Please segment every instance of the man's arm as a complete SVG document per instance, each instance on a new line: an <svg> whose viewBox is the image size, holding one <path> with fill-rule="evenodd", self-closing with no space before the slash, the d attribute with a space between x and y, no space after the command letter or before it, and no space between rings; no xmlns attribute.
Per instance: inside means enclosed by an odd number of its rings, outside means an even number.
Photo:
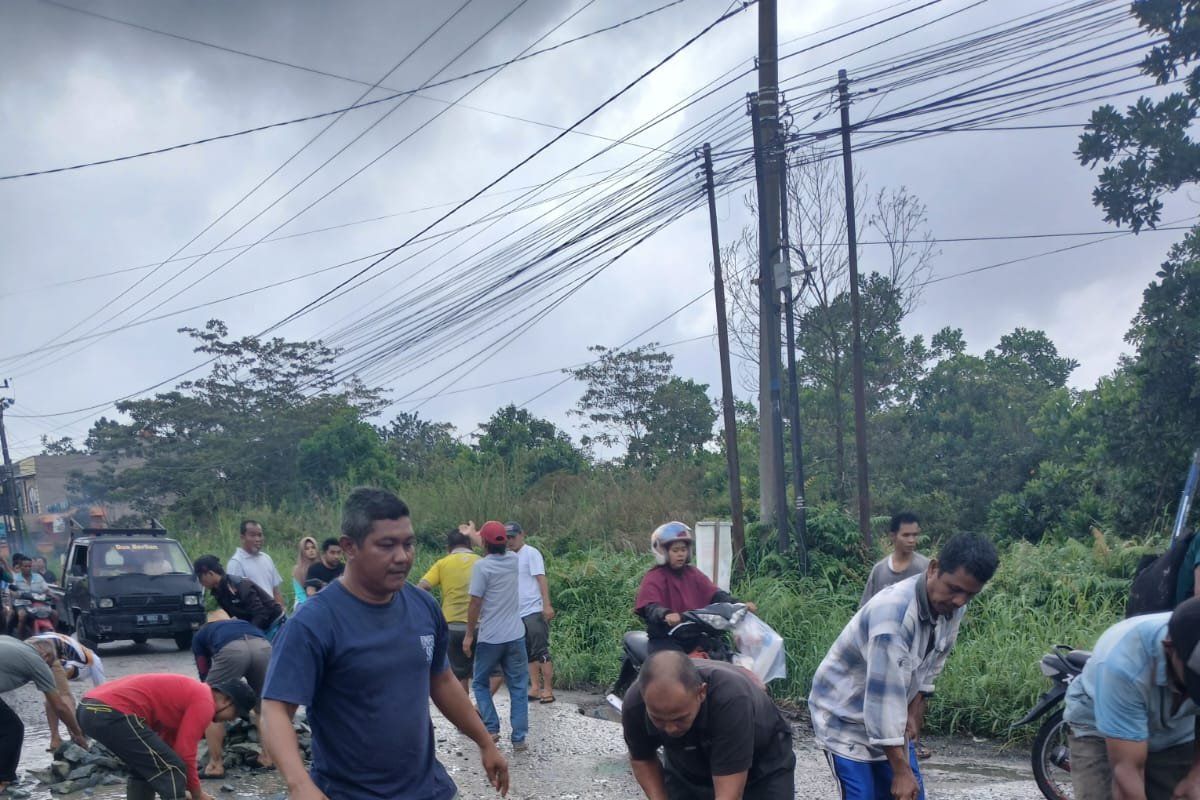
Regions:
<svg viewBox="0 0 1200 800"><path fill-rule="evenodd" d="M44 693L47 701L60 719L64 722L74 742L85 748L89 746L89 741L79 725L72 705L56 691Z"/></svg>
<svg viewBox="0 0 1200 800"><path fill-rule="evenodd" d="M730 775L713 776L714 790L714 800L741 800L748 776L748 770Z"/></svg>
<svg viewBox="0 0 1200 800"><path fill-rule="evenodd" d="M633 774L648 800L668 800L661 762L656 757L646 761L631 759L631 766ZM740 794L735 796L741 798Z"/></svg>
<svg viewBox="0 0 1200 800"><path fill-rule="evenodd" d="M1175 787L1172 797L1178 800L1200 800L1200 745L1194 744L1193 764L1185 778ZM1200 733L1200 717L1197 717L1194 724L1196 731Z"/></svg>
<svg viewBox="0 0 1200 800"><path fill-rule="evenodd" d="M448 668L430 676L430 697L441 712L459 731L473 740L479 748L482 761L489 783L500 792L502 796L506 796L509 784L509 775L507 762L496 746L459 682Z"/></svg>
<svg viewBox="0 0 1200 800"><path fill-rule="evenodd" d="M863 700L864 722L870 744L882 748L893 771L892 794L894 800L915 800L919 792L918 784L909 762L908 743L905 735L909 720L907 695L913 669L905 637L899 631L872 635L868 642L866 658L867 664L866 687Z"/></svg>
<svg viewBox="0 0 1200 800"><path fill-rule="evenodd" d="M914 742L919 740L927 707L927 695L923 692L919 692L908 705L908 719L905 734L907 739Z"/></svg>
<svg viewBox="0 0 1200 800"><path fill-rule="evenodd" d="M910 764L908 747L907 743L900 746L886 746L882 748L893 773L893 778L891 786L891 795L894 800L917 800L920 793L920 788Z"/></svg>
<svg viewBox="0 0 1200 800"><path fill-rule="evenodd" d="M262 702L262 726L265 748L287 783L288 793L292 800L329 800L313 782L301 757L297 738L292 721L298 705L265 698Z"/></svg>
<svg viewBox="0 0 1200 800"><path fill-rule="evenodd" d="M548 587L548 581L544 574L534 576L538 584L543 604L543 617L548 622L554 618L555 612L551 604Z"/></svg>
<svg viewBox="0 0 1200 800"><path fill-rule="evenodd" d="M471 596L468 609L467 629L463 642L463 650L465 654L470 655L473 647L475 635L477 629L481 611L482 601L482 597Z"/></svg>
<svg viewBox="0 0 1200 800"><path fill-rule="evenodd" d="M1145 766L1148 756L1148 745L1146 741L1133 741L1105 738L1108 759L1113 771L1112 792L1112 800L1146 800L1145 783Z"/></svg>
<svg viewBox="0 0 1200 800"><path fill-rule="evenodd" d="M283 596L281 590L281 584L276 584L273 591L274 599L276 603L278 603L281 608L286 608Z"/></svg>

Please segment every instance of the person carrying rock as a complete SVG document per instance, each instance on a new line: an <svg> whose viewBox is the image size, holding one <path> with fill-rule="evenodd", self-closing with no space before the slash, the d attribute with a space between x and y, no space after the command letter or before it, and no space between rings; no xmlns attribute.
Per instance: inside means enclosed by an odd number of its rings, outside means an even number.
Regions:
<svg viewBox="0 0 1200 800"><path fill-rule="evenodd" d="M70 708L74 708L75 700L68 681L90 678L94 687L105 683L102 660L90 649L85 647L72 637L57 632L48 632L31 637L25 642L37 650L54 675L58 693ZM57 750L62 744L59 728L59 716L53 704L46 701L45 710L50 730L49 752Z"/></svg>
<svg viewBox="0 0 1200 800"><path fill-rule="evenodd" d="M171 674L144 674L128 676L111 681L86 693L78 706L79 723L85 732L106 747L126 765L130 773L127 785L127 800L153 800L155 793L167 800L213 800L202 788L196 763L198 743L210 724L248 716L258 701L255 693L242 681L210 686L189 677Z"/></svg>
<svg viewBox="0 0 1200 800"><path fill-rule="evenodd" d="M415 559L416 540L409 508L400 498L383 489L359 488L345 502L340 541L348 559L344 575L304 603L283 630L273 650L263 695L264 744L282 773L292 800L372 800L413 797L448 800L456 795L455 784L438 760L429 703L430 699L450 723L477 744L488 781L503 794L508 793L508 766L447 664L448 628L434 598L406 581ZM292 719L299 706L305 706L312 732L312 765L307 770Z"/></svg>
<svg viewBox="0 0 1200 800"><path fill-rule="evenodd" d="M0 636L0 695L31 682L45 695L47 704L53 708L66 725L74 742L86 748L89 743L70 705L61 696L50 668L34 648L13 637ZM0 699L0 793L16 780L16 769L19 762L24 736L24 726L18 714Z"/></svg>
<svg viewBox="0 0 1200 800"><path fill-rule="evenodd" d="M271 652L271 646L262 631L244 620L227 619L210 621L199 629L193 637L192 650L200 680L213 687L245 680L255 693L261 695ZM224 722L213 722L206 731L205 738L208 745L208 760L202 775L207 778L219 778L224 776L223 752L226 729ZM273 767L269 754L262 752L258 758L258 766L266 768Z"/></svg>

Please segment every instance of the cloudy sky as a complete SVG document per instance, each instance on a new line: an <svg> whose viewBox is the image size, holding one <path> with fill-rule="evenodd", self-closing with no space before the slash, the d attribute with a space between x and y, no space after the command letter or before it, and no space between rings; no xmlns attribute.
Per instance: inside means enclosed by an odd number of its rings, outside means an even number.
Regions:
<svg viewBox="0 0 1200 800"><path fill-rule="evenodd" d="M0 377L11 378L17 405L6 416L14 457L37 453L41 435L82 437L100 410L66 414L149 388L202 362L175 329L220 317L237 336L258 333L340 284L373 260L337 265L400 245L554 138L730 9L729 0L683 0L644 19L513 65L345 114L142 158L56 174L0 181ZM473 0L447 21L461 3L156 1L74 2L88 11L227 48L218 49L71 11L41 0L0 2L0 176L131 154L340 108L356 102L373 84L404 90L506 61L525 51L571 39L666 4L625 0ZM288 339L323 338L374 312L397 325L448 311L456 327L434 360L412 346L378 368L398 405L469 431L503 403L516 402L567 426L580 388L552 374L461 391L583 362L590 344L618 346L710 287L708 216L701 207L635 247L535 324L508 305L474 305L451 294L432 305L411 300L420 281L457 276L465 293L478 275L469 256L524 224L535 230L564 219L567 207L551 202L505 217L471 241L448 236L423 253L407 247L374 269L372 281L278 329ZM959 326L978 353L1016 326L1040 328L1081 365L1072 382L1085 387L1114 368L1142 290L1180 231L1119 238L929 285L905 327L910 335ZM1089 232L1109 230L1089 198L1095 177L1072 158L1078 130L1054 127L933 136L855 156L871 187L905 187L928 206L928 227L938 239ZM634 129L716 78L748 70L756 50L757 10L752 7L716 28L489 191L431 229L436 234L474 221L571 168L543 197L582 188L635 159L664 158L688 127L740 103L757 79L749 73L689 109L615 146ZM788 54L873 23L879 25L785 60L780 74L813 85L789 93L826 112L837 67L865 72L870 64L1046 9L1044 1L785 1L780 3L781 53ZM718 386L713 329L711 297L664 322L634 343L692 340L672 347L678 373ZM1098 239L1092 236L941 243L934 278ZM955 74L930 74L917 85L859 99L854 115L878 114L951 89ZM723 240L733 240L747 223L741 183L718 203ZM1085 122L1093 102L1011 124L1065 125ZM738 108L725 131L730 151L750 146L749 123ZM24 353L133 322L142 324L65 347ZM182 310L326 268L330 269L233 300ZM1168 222L1195 214L1186 198L1167 205ZM467 357L503 336L510 343L485 359ZM880 248L864 247L863 270L879 266ZM796 122L811 126L812 109L805 105ZM1109 37L1137 32L1129 19ZM1101 67L1134 63L1132 54Z"/></svg>

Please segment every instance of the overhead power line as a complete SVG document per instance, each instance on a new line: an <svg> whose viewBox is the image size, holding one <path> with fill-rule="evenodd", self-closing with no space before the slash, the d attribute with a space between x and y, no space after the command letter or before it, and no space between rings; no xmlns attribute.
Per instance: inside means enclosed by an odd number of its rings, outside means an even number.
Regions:
<svg viewBox="0 0 1200 800"><path fill-rule="evenodd" d="M686 1L674 0L651 10L550 46L505 61L411 89L399 90L355 78L305 66L169 32L51 0L38 0L48 5L171 38L281 66L389 92L387 96L370 100L362 100L340 108L128 154L57 167L0 175L0 181L40 176L78 170L148 157L334 116L412 96L447 105L450 101L425 95L425 91L498 70L516 64L642 20ZM458 104L464 108L541 126L561 130L560 126L485 109ZM573 131L578 135L611 141L608 137L583 131ZM636 143L625 142L636 147L642 147Z"/></svg>

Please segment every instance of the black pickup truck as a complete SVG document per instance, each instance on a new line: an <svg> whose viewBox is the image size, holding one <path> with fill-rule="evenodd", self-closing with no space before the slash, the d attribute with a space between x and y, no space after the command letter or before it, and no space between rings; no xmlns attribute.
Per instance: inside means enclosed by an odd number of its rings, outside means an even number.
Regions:
<svg viewBox="0 0 1200 800"><path fill-rule="evenodd" d="M192 569L192 564L180 543L161 529L84 529L72 535L68 548L60 595L56 592L61 626L74 633L84 646L93 647L103 642L129 640L141 644L152 638L173 639L179 649L189 649L193 634L205 620L203 590Z"/></svg>

